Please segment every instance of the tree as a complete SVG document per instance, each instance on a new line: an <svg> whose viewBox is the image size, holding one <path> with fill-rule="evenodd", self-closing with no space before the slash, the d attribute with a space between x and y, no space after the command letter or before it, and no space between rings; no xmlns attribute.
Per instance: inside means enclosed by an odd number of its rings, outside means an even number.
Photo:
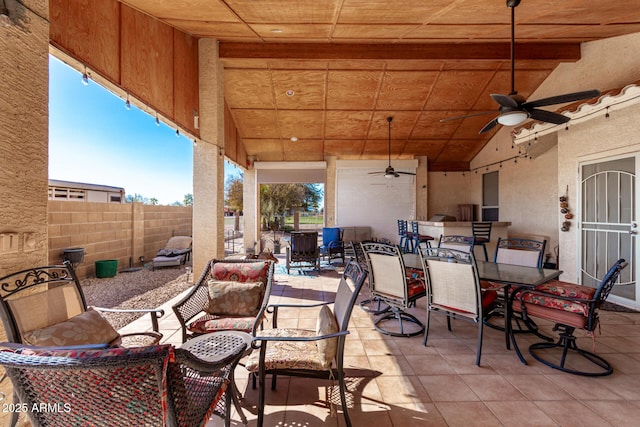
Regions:
<svg viewBox="0 0 640 427"><path fill-rule="evenodd" d="M276 217L282 217L290 210L295 209L313 207L311 204L315 203L316 207L319 202L321 189L314 184L271 184L269 185L261 185L260 190L260 194L261 214L263 223L269 229L277 229L280 225L275 221Z"/></svg>
<svg viewBox="0 0 640 427"><path fill-rule="evenodd" d="M233 175L228 177L225 187L225 202L226 206L233 210L240 213L243 209L243 177L240 175Z"/></svg>
<svg viewBox="0 0 640 427"><path fill-rule="evenodd" d="M139 194L135 193L134 195L127 195L124 200L128 203L133 203L133 202L146 204L148 200L148 199Z"/></svg>
<svg viewBox="0 0 640 427"><path fill-rule="evenodd" d="M186 194L185 195L183 200L184 206L193 206L193 195L190 193Z"/></svg>
<svg viewBox="0 0 640 427"><path fill-rule="evenodd" d="M154 197L151 197L149 200L149 204L154 205L158 205L158 199Z"/></svg>

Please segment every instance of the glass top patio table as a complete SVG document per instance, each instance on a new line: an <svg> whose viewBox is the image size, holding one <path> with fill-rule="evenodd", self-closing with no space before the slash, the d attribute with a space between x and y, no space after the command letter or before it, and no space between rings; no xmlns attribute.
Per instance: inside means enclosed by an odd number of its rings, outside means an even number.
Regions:
<svg viewBox="0 0 640 427"><path fill-rule="evenodd" d="M536 286L556 278L562 274L563 270L548 269L522 266L483 261L477 261L478 273L480 279L500 283L508 283L514 285Z"/></svg>

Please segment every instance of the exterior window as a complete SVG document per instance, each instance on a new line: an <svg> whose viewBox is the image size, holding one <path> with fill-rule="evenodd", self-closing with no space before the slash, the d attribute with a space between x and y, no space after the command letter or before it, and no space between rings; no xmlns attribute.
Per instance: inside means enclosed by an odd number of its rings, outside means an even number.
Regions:
<svg viewBox="0 0 640 427"><path fill-rule="evenodd" d="M482 215L482 221L498 221L499 215L499 175L497 171L483 174L483 192Z"/></svg>

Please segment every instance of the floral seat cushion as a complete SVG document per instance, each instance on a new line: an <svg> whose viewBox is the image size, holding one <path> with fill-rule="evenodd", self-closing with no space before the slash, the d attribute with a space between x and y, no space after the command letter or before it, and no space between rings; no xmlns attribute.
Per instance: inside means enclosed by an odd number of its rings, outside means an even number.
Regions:
<svg viewBox="0 0 640 427"><path fill-rule="evenodd" d="M593 299L596 289L571 283L555 281L536 286L534 290L540 292L544 292L545 295L537 293L524 293L522 300L525 303L569 312L584 316L588 316L589 310L589 304L584 302L576 301L570 301L554 298L554 295L588 300ZM515 297L520 300L520 294Z"/></svg>
<svg viewBox="0 0 640 427"><path fill-rule="evenodd" d="M231 330L243 331L244 332L251 333L255 322L255 317L235 316L229 316L205 315L190 323L188 326L189 331L195 334L204 334L218 331Z"/></svg>
<svg viewBox="0 0 640 427"><path fill-rule="evenodd" d="M270 341L266 343L267 347L265 359L265 370L278 369L295 369L326 370L326 366L325 359L318 350L316 341ZM316 336L316 331L293 329L271 329L261 331L260 336L291 337L312 337ZM259 369L259 352L255 351L248 358L245 365L246 369L250 372L257 372Z"/></svg>

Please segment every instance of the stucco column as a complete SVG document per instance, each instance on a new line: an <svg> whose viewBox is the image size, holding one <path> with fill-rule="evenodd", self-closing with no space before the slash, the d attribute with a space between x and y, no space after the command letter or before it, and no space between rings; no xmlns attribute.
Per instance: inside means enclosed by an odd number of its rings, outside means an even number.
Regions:
<svg viewBox="0 0 640 427"><path fill-rule="evenodd" d="M259 226L260 222L259 211L259 206L257 178L257 174L255 169L252 167L243 172L243 208L244 230L243 238L245 253L250 249L252 249L258 240ZM260 250L256 246L255 250Z"/></svg>
<svg viewBox="0 0 640 427"><path fill-rule="evenodd" d="M416 172L416 220L428 220L428 162L426 156L417 156L418 166Z"/></svg>
<svg viewBox="0 0 640 427"><path fill-rule="evenodd" d="M325 226L336 226L336 213L337 181L336 156L325 156L326 165L325 191L324 198L324 220Z"/></svg>
<svg viewBox="0 0 640 427"><path fill-rule="evenodd" d="M48 256L47 197L48 179L48 73L49 23L30 14L28 19L23 19L15 11L20 8L12 2L6 2L11 20L8 26L0 25L0 107L0 194L2 201L0 213L0 276L31 267L47 264ZM48 7L30 4L47 16ZM0 424L4 415L0 413Z"/></svg>
<svg viewBox="0 0 640 427"><path fill-rule="evenodd" d="M196 276L202 271L210 258L224 258L224 96L223 67L218 55L218 43L216 39L199 39L199 62L200 140L194 148L193 187L194 200L193 213L193 266Z"/></svg>

